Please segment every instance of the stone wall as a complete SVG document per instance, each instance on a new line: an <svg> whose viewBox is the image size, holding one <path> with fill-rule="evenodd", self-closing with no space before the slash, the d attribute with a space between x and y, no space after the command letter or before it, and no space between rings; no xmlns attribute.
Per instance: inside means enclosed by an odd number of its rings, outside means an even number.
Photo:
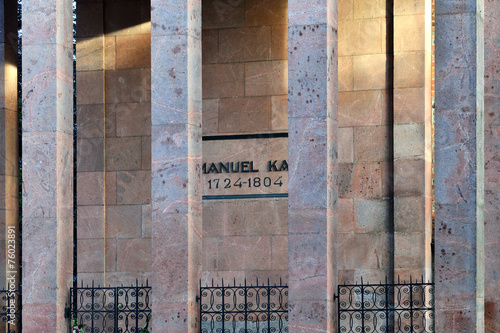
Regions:
<svg viewBox="0 0 500 333"><path fill-rule="evenodd" d="M393 220L393 120L390 91L392 80L388 49L386 31L390 21L386 17L386 1L340 0L339 5L339 122L339 242L338 267L341 280L352 282L361 276L370 281L384 279L386 275L391 275L392 266L393 244L392 226Z"/></svg>
<svg viewBox="0 0 500 333"><path fill-rule="evenodd" d="M431 150L430 135L431 131L430 68L430 30L425 29L427 1L385 1L341 0L339 4L339 163L339 276L341 280L353 282L363 276L366 281L378 281L394 275L405 277L429 274L431 234Z"/></svg>
<svg viewBox="0 0 500 333"><path fill-rule="evenodd" d="M263 0L250 0L224 1L203 1L202 45L203 49L203 131L204 137L237 134L286 133L288 129L287 112L288 89L287 44L287 1ZM230 200L205 200L203 206L203 278L207 280L224 278L249 279L286 278L288 273L287 246L287 199L254 199ZM271 139L258 140L255 148L264 151L271 149L272 145L266 148ZM242 139L239 144L242 150L248 143ZM211 158L205 154L203 158Z"/></svg>
<svg viewBox="0 0 500 333"><path fill-rule="evenodd" d="M77 4L77 71L78 177L77 181L78 215L78 279L86 282L92 279L109 284L132 283L137 278L144 281L150 277L151 253L151 107L150 80L151 74L150 1L139 0L135 1L87 1Z"/></svg>

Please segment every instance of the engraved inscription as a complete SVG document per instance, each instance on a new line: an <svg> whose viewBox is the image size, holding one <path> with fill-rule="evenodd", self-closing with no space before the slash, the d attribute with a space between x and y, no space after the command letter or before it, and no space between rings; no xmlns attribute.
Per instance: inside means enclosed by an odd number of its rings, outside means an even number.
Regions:
<svg viewBox="0 0 500 333"><path fill-rule="evenodd" d="M230 195L253 194L276 194L287 193L288 185L287 138L268 138L264 139L229 140L223 141L204 141L203 150L204 161L202 166L204 195Z"/></svg>

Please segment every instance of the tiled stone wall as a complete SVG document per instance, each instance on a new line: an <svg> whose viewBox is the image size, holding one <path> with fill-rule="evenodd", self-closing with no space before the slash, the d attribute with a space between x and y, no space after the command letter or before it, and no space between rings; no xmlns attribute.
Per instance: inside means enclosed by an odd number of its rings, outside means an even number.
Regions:
<svg viewBox="0 0 500 333"><path fill-rule="evenodd" d="M287 42L287 0L282 0L204 0L202 12L203 82L203 135L250 134L288 132L287 110L288 89ZM287 238L287 199L252 199L248 200L203 201L203 279L217 281L221 278L242 280L246 277L253 282L256 278L273 280L281 278L286 279L288 275ZM258 144L266 145L267 139Z"/></svg>
<svg viewBox="0 0 500 333"><path fill-rule="evenodd" d="M77 187L78 209L78 279L85 282L93 279L113 285L121 283L130 284L137 278L143 281L150 277L151 253L151 159L150 44L150 1L83 1L77 5L77 64L78 182Z"/></svg>
<svg viewBox="0 0 500 333"><path fill-rule="evenodd" d="M387 43L392 43L387 37L386 1L339 0L339 74L338 78L339 132L339 244L338 265L340 281L353 282L363 276L365 281L379 281L392 273L393 259L393 203L393 120L390 91L391 71Z"/></svg>
<svg viewBox="0 0 500 333"><path fill-rule="evenodd" d="M428 280L432 279L431 265L432 219L432 178L432 157L431 134L432 127L431 74L431 1L398 0L394 2L394 43L394 96L393 100L394 140L393 146L394 157L394 275L407 280L412 276L420 279L423 275Z"/></svg>
<svg viewBox="0 0 500 333"><path fill-rule="evenodd" d="M430 30L425 30L426 10L426 1L387 1L340 0L339 5L339 252L339 275L342 280L350 282L359 281L361 276L367 281L378 281L393 275L400 275L404 278L430 273L431 215L431 154L430 135L431 123L430 78Z"/></svg>
<svg viewBox="0 0 500 333"><path fill-rule="evenodd" d="M287 1L255 0L240 0L236 1L220 0L204 0L203 5L203 32L202 36L203 52L203 135L221 134L287 132Z"/></svg>

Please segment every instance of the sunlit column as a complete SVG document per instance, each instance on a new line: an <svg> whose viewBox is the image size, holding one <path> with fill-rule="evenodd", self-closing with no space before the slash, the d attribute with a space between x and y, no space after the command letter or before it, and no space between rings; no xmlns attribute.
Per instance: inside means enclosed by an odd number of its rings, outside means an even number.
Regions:
<svg viewBox="0 0 500 333"><path fill-rule="evenodd" d="M25 0L23 4L23 74L23 166L23 331L28 332L44 331L49 332L67 332L69 321L64 318L65 307L69 302L68 296L72 281L73 255L73 94L72 0L45 0L41 1Z"/></svg>

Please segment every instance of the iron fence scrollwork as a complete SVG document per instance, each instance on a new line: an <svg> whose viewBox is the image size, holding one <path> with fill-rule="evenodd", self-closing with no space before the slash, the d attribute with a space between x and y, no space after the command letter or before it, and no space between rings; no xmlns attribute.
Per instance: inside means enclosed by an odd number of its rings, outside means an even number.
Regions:
<svg viewBox="0 0 500 333"><path fill-rule="evenodd" d="M338 292L335 296L338 301L338 332L343 333L389 332L400 333L425 333L434 332L434 283L413 282L411 278L409 283L401 281L395 283L363 284L363 279L360 284L346 284L338 286Z"/></svg>
<svg viewBox="0 0 500 333"><path fill-rule="evenodd" d="M83 326L84 332L101 333L139 333L147 324L151 315L151 306L150 302L151 292L150 286L139 285L137 281L135 286L107 287L91 286L71 288L70 295L70 306L68 309L68 316L77 323Z"/></svg>
<svg viewBox="0 0 500 333"><path fill-rule="evenodd" d="M247 285L246 279L243 285L237 285L234 280L232 285L225 285L224 279L221 286L215 286L212 280L212 285L200 288L200 314L201 320L200 333L288 333L288 286L282 284L281 279L278 285L271 285L268 280L267 284L260 284L258 280L255 285Z"/></svg>
<svg viewBox="0 0 500 333"><path fill-rule="evenodd" d="M21 332L21 320L22 316L21 309L21 290L0 290L0 332L13 333Z"/></svg>

